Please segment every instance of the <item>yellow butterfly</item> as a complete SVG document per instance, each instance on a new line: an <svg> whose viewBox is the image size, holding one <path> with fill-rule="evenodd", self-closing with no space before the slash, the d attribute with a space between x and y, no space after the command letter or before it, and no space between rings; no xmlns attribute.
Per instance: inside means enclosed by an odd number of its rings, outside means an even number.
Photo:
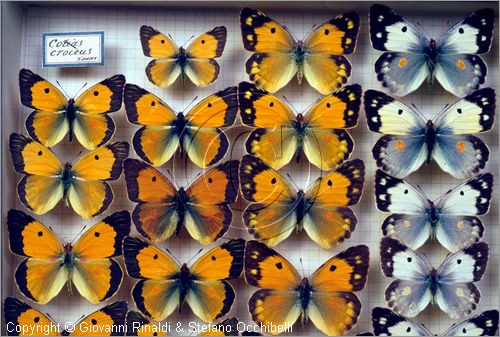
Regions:
<svg viewBox="0 0 500 337"><path fill-rule="evenodd" d="M101 147L86 154L73 165L69 163L63 165L50 149L24 135L12 133L9 142L10 151L15 170L25 175L18 185L18 194L22 203L36 214L44 214L54 208L61 199L65 200L66 206L70 204L75 212L84 218L90 218L100 214L108 208L113 199L113 193L106 181L117 180L121 174L123 161L129 154L129 145L124 142L118 142Z"/></svg>
<svg viewBox="0 0 500 337"><path fill-rule="evenodd" d="M324 263L309 277L301 279L297 271L284 257L264 244L256 241L248 241L245 256L245 279L248 284L255 287L261 288L252 295L249 301L249 309L253 320L258 324L263 324L263 332L276 335L282 332L272 328L273 325L289 328L300 318L304 327L310 319L318 329L329 336L345 335L357 322L361 309L361 303L354 293L363 289L366 283L369 265L369 251L367 246L363 245L351 247L333 257Z"/></svg>
<svg viewBox="0 0 500 337"><path fill-rule="evenodd" d="M346 129L352 128L357 125L361 100L361 86L357 84L347 86L318 101L304 114L300 113L295 115L287 105L276 97L250 83L242 82L239 86L238 97L242 124L255 129L250 133L245 144L247 152L258 157L275 169L279 169L289 163L297 152L297 161L299 161L303 151L311 163L322 170L331 170L348 158L355 144Z"/></svg>
<svg viewBox="0 0 500 337"><path fill-rule="evenodd" d="M203 34L197 38L185 49L176 45L172 38L163 34L150 26L142 26L140 29L140 37L144 54L146 56L154 58L146 67L146 73L149 80L154 84L160 87L169 87L180 74L184 83L186 74L196 86L205 87L214 82L218 77L220 70L220 65L213 59L221 57L225 46L227 34L226 27L222 26L217 27Z"/></svg>
<svg viewBox="0 0 500 337"><path fill-rule="evenodd" d="M26 121L26 127L30 136L45 146L50 147L58 143L68 134L70 143L74 135L85 149L92 150L107 143L113 135L115 130L115 123L106 113L118 111L122 104L122 96L125 79L124 75L116 75L106 79L84 91L78 98L69 99L51 83L28 69L21 69L19 76L21 103L26 106L36 110L29 115Z"/></svg>
<svg viewBox="0 0 500 337"><path fill-rule="evenodd" d="M185 115L181 112L177 113L155 95L138 86L128 83L125 87L124 101L129 122L143 127L134 134L133 145L140 158L154 166L161 166L171 158L180 146L181 156L185 153L198 166L204 168L215 164L224 157L229 147L229 142L226 136L219 128L233 126L238 109L237 96L237 87L230 87L207 97L197 104Z"/></svg>
<svg viewBox="0 0 500 337"><path fill-rule="evenodd" d="M126 237L123 242L123 250L126 268L129 276L140 279L133 288L132 295L138 309L147 316L157 321L165 320L178 307L180 309L185 299L194 314L205 322L211 322L227 314L235 299L235 293L233 288L226 280L238 278L242 272L245 243L244 239L238 239L229 241L208 251L202 256L190 267L185 264L179 266L170 254L138 238Z"/></svg>
<svg viewBox="0 0 500 337"><path fill-rule="evenodd" d="M276 171L265 164L259 159L251 155L245 155L242 159L240 166L240 185L243 198L251 203L243 212L243 222L249 231L257 240L261 240L271 246L277 245L288 237L294 230L299 231L304 229L311 239L323 248L330 249L349 238L356 225L357 220L352 210L347 207L358 203L363 191L365 169L363 161L357 159L346 162L338 168L325 176L319 178L305 191L296 189Z"/></svg>
<svg viewBox="0 0 500 337"><path fill-rule="evenodd" d="M166 329L170 326L153 321L147 317L136 311L129 311L126 316L127 336L168 336Z"/></svg>
<svg viewBox="0 0 500 337"><path fill-rule="evenodd" d="M121 243L124 237L130 233L130 215L128 211L117 212L101 220L86 231L74 244L61 242L51 230L30 216L18 210L11 209L8 213L7 221L11 251L16 254L27 258L19 264L15 274L15 279L21 293L37 303L46 304L54 298L68 282L72 282L83 297L93 304L99 303L113 296L117 291L121 283L123 274L120 265L111 258L122 255Z"/></svg>
<svg viewBox="0 0 500 337"><path fill-rule="evenodd" d="M185 227L191 236L201 244L207 245L212 243L224 235L229 228L232 220L232 211L229 205L235 202L238 194L238 161L228 161L205 172L194 180L187 188L181 187L177 189L169 179L156 169L136 159L126 159L124 166L124 170L129 200L138 203L132 214L133 221L138 231L145 237L154 242L162 242L174 234L179 235L181 228Z"/></svg>
<svg viewBox="0 0 500 337"><path fill-rule="evenodd" d="M246 70L251 80L267 91L274 93L289 83L296 74L299 84L304 76L309 84L323 95L327 95L336 90L346 83L351 73L351 66L349 62L343 55L352 53L355 49L359 26L359 14L352 12L337 16L314 29L303 41L297 41L293 38L288 29L258 10L245 8L241 11L240 20L244 49L255 53L246 61Z"/></svg>
<svg viewBox="0 0 500 337"><path fill-rule="evenodd" d="M61 325L54 322L49 316L45 315L24 302L12 297L6 297L4 304L4 308L6 328L9 335L32 336L99 336L124 335L124 328L125 318L128 308L127 302L123 301L118 301L110 304L84 317L72 325L75 329L61 331Z"/></svg>

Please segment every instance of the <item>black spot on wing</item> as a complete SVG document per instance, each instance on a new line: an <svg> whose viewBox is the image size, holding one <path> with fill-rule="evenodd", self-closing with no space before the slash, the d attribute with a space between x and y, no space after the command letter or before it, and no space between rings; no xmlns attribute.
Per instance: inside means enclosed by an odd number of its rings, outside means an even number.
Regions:
<svg viewBox="0 0 500 337"><path fill-rule="evenodd" d="M9 209L7 217L7 225L9 234L9 238L10 248L11 252L18 255L26 256L24 252L23 233L24 229L32 222L36 221L33 217L19 210L13 209Z"/></svg>
<svg viewBox="0 0 500 337"><path fill-rule="evenodd" d="M16 298L11 297L7 297L4 302L4 316L6 324L10 323L16 326L20 326L18 319L20 315L29 310L33 308L24 302Z"/></svg>
<svg viewBox="0 0 500 337"><path fill-rule="evenodd" d="M145 56L149 56L151 55L151 51L149 47L149 40L154 36L161 33L157 30L149 26L143 25L140 29L140 38L143 51L143 52Z"/></svg>
<svg viewBox="0 0 500 337"><path fill-rule="evenodd" d="M21 69L19 73L19 79L20 97L21 103L25 106L36 109L33 105L33 101L31 89L37 82L46 81L45 79L28 69Z"/></svg>

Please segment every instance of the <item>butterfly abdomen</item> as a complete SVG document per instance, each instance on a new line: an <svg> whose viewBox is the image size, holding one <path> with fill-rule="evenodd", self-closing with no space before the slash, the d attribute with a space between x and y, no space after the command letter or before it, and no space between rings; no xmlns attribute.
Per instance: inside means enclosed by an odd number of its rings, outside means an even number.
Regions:
<svg viewBox="0 0 500 337"><path fill-rule="evenodd" d="M183 83L185 78L184 76L186 67L187 66L189 55L188 55L183 47L180 47L179 50L178 54L176 56L176 63L180 66L181 70L181 76Z"/></svg>
<svg viewBox="0 0 500 337"><path fill-rule="evenodd" d="M72 165L68 163L66 163L64 167L64 169L61 176L61 182L63 185L63 199L67 204L67 193L69 188L73 181L74 177L74 175L72 171Z"/></svg>
<svg viewBox="0 0 500 337"><path fill-rule="evenodd" d="M177 113L177 118L173 123L174 128L176 135L177 133L179 140L180 156L182 159L184 152L188 149L184 149L184 146L183 137L187 137L192 138L192 136L188 127L188 122L182 112Z"/></svg>
<svg viewBox="0 0 500 337"><path fill-rule="evenodd" d="M308 200L306 200L304 191L300 190L297 194L297 198L295 201L295 209L294 209L296 216L296 228L298 232L301 231L302 227L302 222L304 218L311 206L311 202Z"/></svg>
<svg viewBox="0 0 500 337"><path fill-rule="evenodd" d="M187 204L189 199L184 188L181 187L178 191L176 198L176 208L178 216L178 220L175 233L177 237L178 236L182 227L184 223L185 215L187 210L186 207Z"/></svg>
<svg viewBox="0 0 500 337"><path fill-rule="evenodd" d="M184 263L181 267L181 269L178 275L176 282L178 286L179 292L179 312L181 312L182 306L187 294L190 289L194 291L196 291L195 287L194 289L193 278L194 278L186 264Z"/></svg>
<svg viewBox="0 0 500 337"><path fill-rule="evenodd" d="M299 41L301 42L298 42L293 52L294 58L294 60L296 64L298 69L297 74L297 79L299 84L301 84L303 76L303 66L305 58L307 51L304 46L303 42Z"/></svg>
<svg viewBox="0 0 500 337"><path fill-rule="evenodd" d="M311 297L312 288L309 282L308 278L304 278L296 289L299 295L302 315L301 313L301 325L306 326L308 322L308 318L307 309L308 308Z"/></svg>
<svg viewBox="0 0 500 337"><path fill-rule="evenodd" d="M73 98L68 101L68 104L64 109L69 126L68 136L69 138L69 142L72 142L74 134L73 130L74 124L74 122L76 118L76 110L75 101Z"/></svg>
<svg viewBox="0 0 500 337"><path fill-rule="evenodd" d="M432 154L436 141L436 130L435 130L433 122L429 120L426 125L425 134L426 143L428 151L426 161L427 165L431 162L432 158Z"/></svg>

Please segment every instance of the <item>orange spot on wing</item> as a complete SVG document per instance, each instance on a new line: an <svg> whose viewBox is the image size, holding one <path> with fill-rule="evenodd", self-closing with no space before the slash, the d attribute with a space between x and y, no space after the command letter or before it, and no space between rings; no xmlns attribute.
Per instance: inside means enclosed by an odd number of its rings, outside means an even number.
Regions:
<svg viewBox="0 0 500 337"><path fill-rule="evenodd" d="M323 137L323 138L325 142L331 142L333 138L333 136L329 134L328 134Z"/></svg>
<svg viewBox="0 0 500 337"><path fill-rule="evenodd" d="M396 142L396 148L399 152L400 151L404 150L405 146L405 142L403 140L399 139Z"/></svg>
<svg viewBox="0 0 500 337"><path fill-rule="evenodd" d="M465 67L465 64L463 60L461 59L459 59L456 63L457 68L462 69L466 68Z"/></svg>
<svg viewBox="0 0 500 337"><path fill-rule="evenodd" d="M463 152L465 149L465 145L463 141L459 141L458 143L457 141L456 148L459 152Z"/></svg>
<svg viewBox="0 0 500 337"><path fill-rule="evenodd" d="M399 67L402 68L406 67L408 63L407 59L403 57L401 57L399 61Z"/></svg>

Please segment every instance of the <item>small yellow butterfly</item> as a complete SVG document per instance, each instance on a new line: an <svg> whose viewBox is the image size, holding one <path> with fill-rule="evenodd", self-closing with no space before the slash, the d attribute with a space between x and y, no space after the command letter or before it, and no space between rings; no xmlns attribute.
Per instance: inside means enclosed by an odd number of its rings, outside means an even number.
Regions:
<svg viewBox="0 0 500 337"><path fill-rule="evenodd" d="M26 127L30 136L45 146L50 147L58 143L68 134L70 143L74 135L87 150L92 150L107 143L113 135L115 130L114 121L106 114L120 110L122 103L122 96L125 79L124 75L116 75L106 79L88 89L77 98L67 99L63 93L52 84L38 75L27 69L21 69L19 76L20 92L22 104L36 110L29 115L26 121Z"/></svg>
<svg viewBox="0 0 500 337"><path fill-rule="evenodd" d="M186 301L194 314L207 323L220 318L228 313L235 299L235 293L233 287L226 281L240 277L243 267L243 256L246 242L242 239L231 240L210 250L200 257L192 266L188 267L187 264L179 265L170 254L138 238L126 237L123 242L123 250L126 268L129 276L140 279L133 288L132 295L138 309L147 316L157 321L164 320Z"/></svg>
<svg viewBox="0 0 500 337"><path fill-rule="evenodd" d="M83 218L90 218L100 214L108 208L113 199L113 193L106 181L118 179L122 171L123 160L129 155L129 145L125 142L118 142L101 147L86 154L73 165L69 163L63 165L51 150L30 138L20 134L12 133L9 140L9 147L15 170L20 173L25 175L18 184L18 195L22 203L36 214L44 214L53 209L61 199Z"/></svg>
<svg viewBox="0 0 500 337"><path fill-rule="evenodd" d="M296 41L285 27L259 11L251 8L245 8L241 11L240 20L244 49L255 53L246 61L246 70L251 80L264 89L272 93L277 91L289 83L296 74L300 85L304 76L310 85L325 96L338 89L346 83L351 73L351 66L349 62L343 55L352 53L355 49L357 36L359 28L359 15L353 12L340 15L324 23L312 31L304 41Z"/></svg>
<svg viewBox="0 0 500 337"><path fill-rule="evenodd" d="M317 101L304 113L294 114L289 106L273 95L251 83L243 82L239 85L238 98L242 124L254 128L248 137L245 144L247 152L258 157L274 169L278 169L289 163L296 153L296 160L299 161L303 151L310 163L323 170L332 170L349 157L354 147L354 142L346 130L357 126L361 101L361 86L357 84L349 85Z"/></svg>
<svg viewBox="0 0 500 337"><path fill-rule="evenodd" d="M361 309L361 302L354 293L363 289L366 283L369 265L369 250L367 246L362 245L351 247L341 252L324 263L309 277L301 278L295 268L281 255L261 242L248 241L245 253L245 279L249 285L260 288L251 297L248 304L252 319L258 324L262 324L265 332L275 335L282 332L270 329L273 326L291 327L300 318L304 326L310 319L318 329L329 336L345 335L356 323L359 317Z"/></svg>
<svg viewBox="0 0 500 337"><path fill-rule="evenodd" d="M222 26L217 27L203 34L197 38L185 49L176 45L172 38L163 34L150 26L142 26L140 30L140 36L144 55L150 57L155 58L148 65L146 69L146 73L149 80L154 84L160 87L169 87L180 75L184 82L186 74L196 86L205 87L214 82L218 77L220 70L220 65L213 59L221 57L226 43L227 31L226 27Z"/></svg>
<svg viewBox="0 0 500 337"><path fill-rule="evenodd" d="M120 265L111 258L122 255L122 239L130 233L130 215L128 211L117 212L103 219L90 228L73 244L61 242L54 232L35 219L21 211L12 209L8 211L7 222L9 234L10 249L13 253L27 258L19 264L15 273L15 279L21 293L30 299L38 303L45 304L52 300L68 282L72 282L80 294L92 304L99 303L113 296L117 291L121 283L123 274Z"/></svg>

